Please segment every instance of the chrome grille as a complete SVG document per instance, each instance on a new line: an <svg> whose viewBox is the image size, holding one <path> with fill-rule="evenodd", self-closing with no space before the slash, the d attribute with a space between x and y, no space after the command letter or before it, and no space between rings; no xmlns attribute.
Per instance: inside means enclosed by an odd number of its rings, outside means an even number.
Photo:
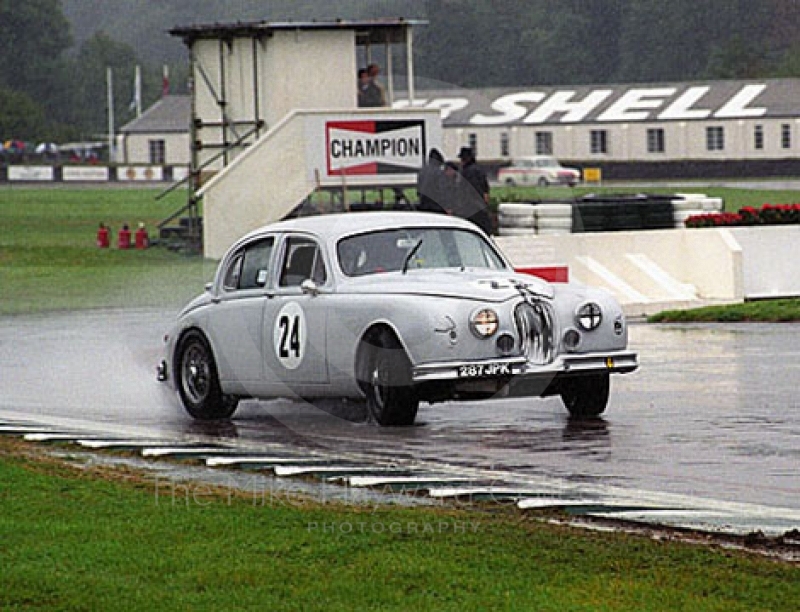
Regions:
<svg viewBox="0 0 800 612"><path fill-rule="evenodd" d="M514 315L523 353L530 362L540 365L550 364L554 358L554 319L552 307L549 303L530 297L516 307Z"/></svg>

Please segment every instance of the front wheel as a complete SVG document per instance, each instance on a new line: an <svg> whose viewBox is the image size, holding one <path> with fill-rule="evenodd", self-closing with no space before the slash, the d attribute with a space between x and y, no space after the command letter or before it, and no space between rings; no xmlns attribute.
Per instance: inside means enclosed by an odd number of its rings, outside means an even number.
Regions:
<svg viewBox="0 0 800 612"><path fill-rule="evenodd" d="M389 332L384 332L364 347L361 353L361 362L358 366L359 381L366 396L367 411L370 418L382 426L409 426L413 424L418 410L419 400L411 382L411 367L409 358L397 340Z"/></svg>
<svg viewBox="0 0 800 612"><path fill-rule="evenodd" d="M190 331L182 338L177 351L176 375L178 392L184 407L192 417L202 420L226 419L232 416L238 406L238 398L222 394L214 356L206 338L199 331Z"/></svg>
<svg viewBox="0 0 800 612"><path fill-rule="evenodd" d="M547 187L549 183L545 177L541 177L538 181L538 186L541 187Z"/></svg>
<svg viewBox="0 0 800 612"><path fill-rule="evenodd" d="M563 402L571 417L579 419L595 418L604 412L608 402L610 389L610 377L608 373L603 373L570 378L562 381L560 393Z"/></svg>

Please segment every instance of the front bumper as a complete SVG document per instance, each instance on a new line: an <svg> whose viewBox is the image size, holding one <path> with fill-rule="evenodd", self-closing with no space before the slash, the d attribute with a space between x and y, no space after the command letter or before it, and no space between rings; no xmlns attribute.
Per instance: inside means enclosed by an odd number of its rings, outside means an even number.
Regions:
<svg viewBox="0 0 800 612"><path fill-rule="evenodd" d="M579 354L568 354L560 355L549 364L541 365L529 362L524 357L470 361L421 364L412 369L412 382L417 383L501 379L506 381L516 379L551 379L558 377L580 376L585 374L608 373L624 374L637 370L638 360L636 353L628 351L608 351L610 352ZM495 376L481 375L485 372L494 370L501 373ZM480 372L479 376L464 376L463 372ZM494 369L490 366L508 366Z"/></svg>

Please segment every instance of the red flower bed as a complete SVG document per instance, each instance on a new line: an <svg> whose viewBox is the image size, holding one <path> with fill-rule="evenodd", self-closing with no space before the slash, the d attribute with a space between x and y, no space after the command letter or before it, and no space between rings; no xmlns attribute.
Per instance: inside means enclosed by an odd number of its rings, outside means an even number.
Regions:
<svg viewBox="0 0 800 612"><path fill-rule="evenodd" d="M800 224L800 203L796 204L785 204L779 205L765 204L759 209L752 207L744 207L736 213L725 212L694 215L686 219L685 226L690 228L705 227L744 226L790 224Z"/></svg>

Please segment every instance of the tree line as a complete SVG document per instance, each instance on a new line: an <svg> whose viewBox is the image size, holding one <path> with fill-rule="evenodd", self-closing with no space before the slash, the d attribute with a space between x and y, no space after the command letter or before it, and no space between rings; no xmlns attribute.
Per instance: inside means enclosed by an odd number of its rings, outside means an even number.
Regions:
<svg viewBox="0 0 800 612"><path fill-rule="evenodd" d="M322 3L310 0L213 0L200 3L181 0L105 0L101 4L81 0L0 0L0 139L56 141L96 139L105 135L107 114L106 67L113 68L115 109L118 125L133 118L133 76L136 65L142 65L142 101L145 107L155 101L162 92L162 65L169 64L172 92L186 92L187 65L185 48L167 32L173 26L207 22L395 17L426 20L428 24L415 31L415 66L418 77L462 87L562 85L800 76L800 44L794 34L800 25L800 4L795 0L615 0L332 0Z"/></svg>

